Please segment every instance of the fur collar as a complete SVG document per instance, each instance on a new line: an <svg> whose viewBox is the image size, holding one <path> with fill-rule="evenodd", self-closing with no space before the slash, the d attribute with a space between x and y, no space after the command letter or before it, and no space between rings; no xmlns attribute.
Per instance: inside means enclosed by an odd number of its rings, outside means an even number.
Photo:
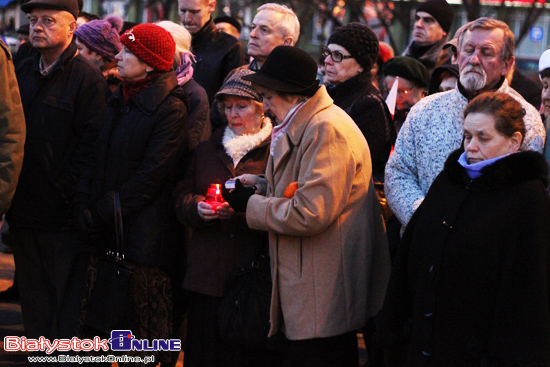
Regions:
<svg viewBox="0 0 550 367"><path fill-rule="evenodd" d="M523 182L531 180L540 180L546 188L549 183L549 179L548 175L549 171L548 165L544 158L540 153L532 151L525 151L509 155L482 169L482 176L471 181L472 185L488 190L496 190L510 187ZM451 154L447 160L445 166L445 171L451 180L460 183L468 184L470 180L464 168L457 162L464 149L460 149Z"/></svg>
<svg viewBox="0 0 550 367"><path fill-rule="evenodd" d="M258 133L254 134L247 134L240 136L233 133L228 126L226 127L222 141L222 143L228 156L232 158L235 167L246 154L258 146L271 135L272 127L271 120L264 116L264 125Z"/></svg>

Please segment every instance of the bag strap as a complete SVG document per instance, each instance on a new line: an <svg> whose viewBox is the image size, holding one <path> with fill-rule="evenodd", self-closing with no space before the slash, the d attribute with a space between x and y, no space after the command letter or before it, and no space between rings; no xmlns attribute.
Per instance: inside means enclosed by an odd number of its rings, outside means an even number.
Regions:
<svg viewBox="0 0 550 367"><path fill-rule="evenodd" d="M122 215L119 191L115 191L114 196L114 213L115 223L116 245L116 260L124 260L124 237Z"/></svg>

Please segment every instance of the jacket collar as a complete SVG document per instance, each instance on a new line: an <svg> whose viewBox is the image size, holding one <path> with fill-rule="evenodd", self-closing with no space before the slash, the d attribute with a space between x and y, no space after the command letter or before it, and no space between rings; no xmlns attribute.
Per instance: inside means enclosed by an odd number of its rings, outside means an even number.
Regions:
<svg viewBox="0 0 550 367"><path fill-rule="evenodd" d="M68 63L75 57L77 56L77 47L73 36L73 39L67 48L63 52L59 58L54 64L52 70L46 75L42 77L46 78L50 78L54 75L60 70L63 70ZM39 64L41 56L39 52L36 52L33 56L34 58L33 67L36 71L40 73Z"/></svg>
<svg viewBox="0 0 550 367"><path fill-rule="evenodd" d="M460 149L452 152L445 164L445 171L450 179L455 182L463 184L467 184L471 182L472 186L476 186L488 190L496 190L506 188L530 180L540 180L546 188L549 183L549 179L548 175L549 171L548 166L543 156L539 153L531 151L520 152L507 156L482 169L482 175L476 179L470 180L464 168L458 163L458 159L464 150Z"/></svg>
<svg viewBox="0 0 550 367"><path fill-rule="evenodd" d="M298 145L307 126L311 118L317 113L333 104L333 100L328 94L324 85L321 85L317 91L299 110L286 131L286 134L294 146Z"/></svg>
<svg viewBox="0 0 550 367"><path fill-rule="evenodd" d="M212 38L213 33L217 31L217 30L213 21L211 17L208 22L192 37L192 48L200 44L204 41L209 40Z"/></svg>
<svg viewBox="0 0 550 367"><path fill-rule="evenodd" d="M132 99L137 108L147 115L151 115L166 98L178 85L176 77L174 73L170 71L161 75L147 88L137 95ZM122 89L119 87L108 102L111 103L116 99L121 106L123 103Z"/></svg>
<svg viewBox="0 0 550 367"><path fill-rule="evenodd" d="M329 94L335 101L348 99L348 98L356 96L358 93L365 94L379 94L378 90L372 83L372 75L368 72L364 72L353 77L341 83L336 85L332 84L326 87Z"/></svg>
<svg viewBox="0 0 550 367"><path fill-rule="evenodd" d="M457 87L459 92L469 101L470 101L475 97L480 94L479 92L475 94L474 94L467 90L465 88L461 83L459 79L457 82ZM506 93L507 91L503 90L508 87L508 83L504 76L502 76L500 80L497 84L493 91L496 91Z"/></svg>

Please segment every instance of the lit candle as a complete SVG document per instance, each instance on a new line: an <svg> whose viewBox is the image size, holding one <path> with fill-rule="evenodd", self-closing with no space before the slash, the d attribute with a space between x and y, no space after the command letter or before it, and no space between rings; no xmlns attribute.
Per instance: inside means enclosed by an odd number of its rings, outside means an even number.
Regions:
<svg viewBox="0 0 550 367"><path fill-rule="evenodd" d="M217 212L217 208L225 202L221 193L221 185L219 184L211 184L209 188L207 190L205 202L206 202L211 205L212 209Z"/></svg>

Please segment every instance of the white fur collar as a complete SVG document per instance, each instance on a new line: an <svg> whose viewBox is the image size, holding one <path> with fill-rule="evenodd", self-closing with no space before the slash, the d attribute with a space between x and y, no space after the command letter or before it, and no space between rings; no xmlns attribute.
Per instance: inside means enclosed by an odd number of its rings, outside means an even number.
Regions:
<svg viewBox="0 0 550 367"><path fill-rule="evenodd" d="M227 127L226 127L222 142L226 152L232 159L235 167L246 154L253 149L258 146L271 134L272 126L270 119L266 117L263 119L264 125L258 133L254 134L247 134L240 136L235 134Z"/></svg>

